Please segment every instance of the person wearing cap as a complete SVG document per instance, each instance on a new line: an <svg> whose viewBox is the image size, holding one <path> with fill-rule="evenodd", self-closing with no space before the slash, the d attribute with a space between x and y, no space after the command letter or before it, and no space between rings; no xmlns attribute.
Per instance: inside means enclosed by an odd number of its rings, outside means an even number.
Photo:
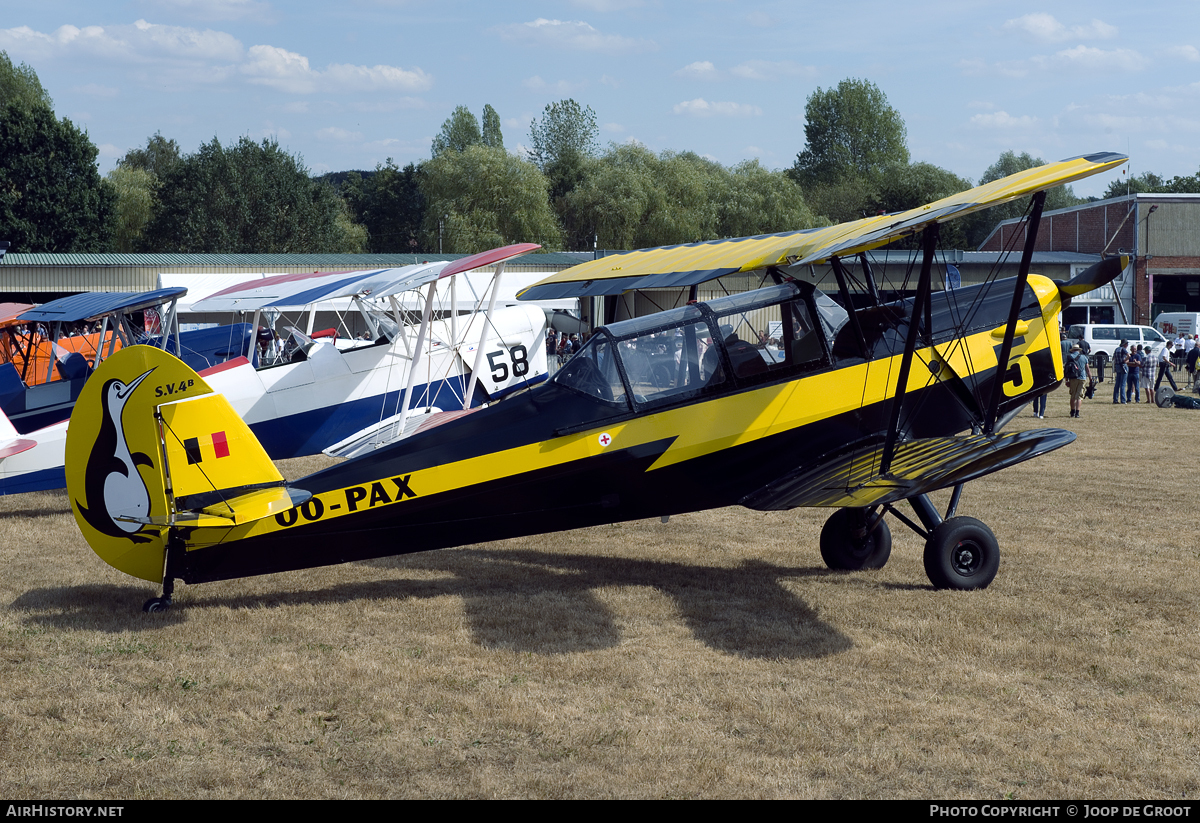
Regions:
<svg viewBox="0 0 1200 823"><path fill-rule="evenodd" d="M1083 354L1080 346L1076 344L1071 346L1070 351L1064 361L1064 370L1070 398L1070 417L1075 418L1080 417L1081 403L1084 391L1085 379L1091 379L1091 374L1087 359Z"/></svg>

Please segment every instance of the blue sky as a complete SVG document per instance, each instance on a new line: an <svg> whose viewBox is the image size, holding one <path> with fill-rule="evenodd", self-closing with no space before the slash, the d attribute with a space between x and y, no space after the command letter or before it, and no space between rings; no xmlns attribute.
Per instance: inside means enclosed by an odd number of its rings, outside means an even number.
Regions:
<svg viewBox="0 0 1200 823"><path fill-rule="evenodd" d="M1101 149L1130 154L1132 173L1195 174L1200 167L1200 4L1171 2L932 0L928 2L757 2L753 0L561 0L557 2L460 2L456 0L343 0L339 3L273 0L136 0L109 2L0 0L0 49L35 68L58 112L85 128L100 151L101 172L157 130L191 152L211 138L274 137L314 172L372 168L390 156L401 165L429 157L430 142L457 104L480 114L489 102L501 115L506 146L515 151L528 142L529 123L551 102L570 96L597 113L602 143L637 140L654 150L694 151L728 166L755 157L767 168L789 167L804 144L804 104L810 93L852 76L877 84L906 121L912 160L931 162L975 181L1003 150L1026 151L1050 161ZM1112 174L1075 184L1076 194L1099 195L1114 178Z"/></svg>

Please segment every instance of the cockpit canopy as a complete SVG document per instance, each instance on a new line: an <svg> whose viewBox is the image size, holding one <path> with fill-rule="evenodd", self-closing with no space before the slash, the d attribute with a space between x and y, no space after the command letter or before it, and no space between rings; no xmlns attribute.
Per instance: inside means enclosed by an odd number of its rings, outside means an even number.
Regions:
<svg viewBox="0 0 1200 823"><path fill-rule="evenodd" d="M846 320L845 310L810 286L790 282L603 326L554 378L558 384L611 405L613 409L635 411L766 382L792 374L815 370L830 364L829 342Z"/></svg>

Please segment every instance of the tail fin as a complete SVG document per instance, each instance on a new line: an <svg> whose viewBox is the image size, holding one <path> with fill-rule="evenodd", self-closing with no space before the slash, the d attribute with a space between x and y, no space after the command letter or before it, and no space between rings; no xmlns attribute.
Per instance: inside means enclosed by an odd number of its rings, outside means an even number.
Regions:
<svg viewBox="0 0 1200 823"><path fill-rule="evenodd" d="M163 579L167 532L170 526L226 526L266 516L294 504L282 478L250 431L225 400L183 362L158 348L134 346L122 349L104 361L85 385L73 411L66 444L66 482L77 523L90 546L106 563L133 576L158 583Z"/></svg>

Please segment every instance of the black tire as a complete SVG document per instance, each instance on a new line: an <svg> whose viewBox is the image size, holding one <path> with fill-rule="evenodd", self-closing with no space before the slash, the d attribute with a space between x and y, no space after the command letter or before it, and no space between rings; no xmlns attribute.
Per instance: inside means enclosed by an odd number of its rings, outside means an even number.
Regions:
<svg viewBox="0 0 1200 823"><path fill-rule="evenodd" d="M968 517L954 517L944 521L933 530L926 543L924 554L924 567L931 582L936 589L970 590L986 588L997 575L1000 557L998 543L992 531L981 521Z"/></svg>
<svg viewBox="0 0 1200 823"><path fill-rule="evenodd" d="M863 533L867 520L867 514L863 509L843 508L833 513L823 526L820 537L820 550L823 559L829 569L853 571L883 568L890 556L891 542L890 528L882 518L869 533Z"/></svg>
<svg viewBox="0 0 1200 823"><path fill-rule="evenodd" d="M171 605L170 601L160 597L156 597L146 601L143 606L144 613L156 613L168 611Z"/></svg>

